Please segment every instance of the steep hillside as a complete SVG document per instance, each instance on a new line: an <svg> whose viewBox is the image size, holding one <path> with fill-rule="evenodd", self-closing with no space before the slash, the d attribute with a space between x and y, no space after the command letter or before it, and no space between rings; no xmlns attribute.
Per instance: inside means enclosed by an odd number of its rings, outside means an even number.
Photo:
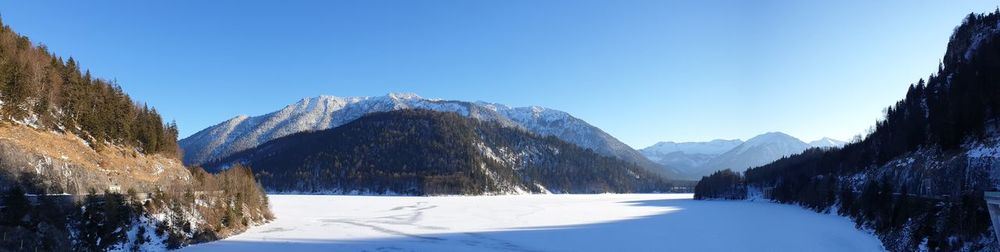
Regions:
<svg viewBox="0 0 1000 252"><path fill-rule="evenodd" d="M397 110L390 112L371 113L337 128L320 131L299 133L277 139L206 165L209 170L222 170L233 164L244 164L254 167L258 177L267 189L277 191L352 193L453 194L496 194L534 192L581 193L666 191L670 188L661 178L631 163L604 156L562 141L554 137L543 137L517 128L505 127L498 122L475 120L458 114L423 110Z"/></svg>
<svg viewBox="0 0 1000 252"><path fill-rule="evenodd" d="M153 188L170 186L177 181L187 181L191 175L178 159L177 133L175 124L164 124L155 109L136 103L115 84L92 76L89 71L82 71L74 59L65 60L52 54L43 46L35 46L27 37L17 34L8 26L0 24L0 176L0 189L6 189L22 179L22 175L28 176L38 184L24 185L55 193L84 193L90 189L101 191L116 188L123 190L131 188L147 192Z"/></svg>
<svg viewBox="0 0 1000 252"><path fill-rule="evenodd" d="M87 145L82 139L73 134L64 134L42 131L20 125L1 125L0 130L0 187L5 188L21 183L23 188L36 188L51 193L83 194L92 189L97 191L114 190L121 192L130 188L138 191L150 192L157 188L165 188L182 187L192 179L190 173L178 160L155 154L146 155L134 150L112 145L96 150Z"/></svg>
<svg viewBox="0 0 1000 252"><path fill-rule="evenodd" d="M93 77L89 71L81 70L78 64L72 57L65 61L47 51L46 47L33 45L29 39L16 33L8 26L0 24L0 122L27 125L34 128L78 135L95 148L111 145L128 146L146 154L161 154L172 157L178 157L177 130L175 123L165 124L155 109L150 108L131 99L116 83Z"/></svg>
<svg viewBox="0 0 1000 252"><path fill-rule="evenodd" d="M837 149L814 149L745 172L745 180L712 178L711 186L705 185L695 192L698 196L735 198L747 195L701 195L705 193L728 192L718 189L745 186L748 192L763 192L763 196L781 202L799 204L820 211L833 211L852 218L861 226L875 230L887 249L894 251L940 250L945 251L1000 251L993 233L983 196L984 191L997 190L1000 177L1000 83L1000 20L999 11L985 15L971 14L955 29L938 72L910 86L905 98L887 109L883 120L878 121L873 131L862 140Z"/></svg>
<svg viewBox="0 0 1000 252"><path fill-rule="evenodd" d="M584 148L589 148L602 155L619 158L661 173L671 177L675 172L650 161L637 151L597 128L564 112L540 107L524 107L514 108L499 104L480 102L470 102L427 99L411 94L389 94L385 96L373 97L345 97L321 96L302 100L275 112L259 116L239 116L195 133L179 142L184 152L185 164L199 165L261 144L274 139L300 132L324 130L340 126L371 113L407 109L424 109L445 112L454 112L471 118L498 123L503 126L524 129L542 136L554 136L562 140Z"/></svg>
<svg viewBox="0 0 1000 252"><path fill-rule="evenodd" d="M0 28L0 197L0 231L4 237L0 242L0 251L147 251L181 247L189 243L209 241L237 233L271 218L265 195L248 170L240 167L214 176L185 168L179 157L176 124L164 124L156 110L135 102L114 83L92 77L89 71L82 71L74 59L64 60L49 53L44 46L34 46L28 38L17 34L7 25Z"/></svg>

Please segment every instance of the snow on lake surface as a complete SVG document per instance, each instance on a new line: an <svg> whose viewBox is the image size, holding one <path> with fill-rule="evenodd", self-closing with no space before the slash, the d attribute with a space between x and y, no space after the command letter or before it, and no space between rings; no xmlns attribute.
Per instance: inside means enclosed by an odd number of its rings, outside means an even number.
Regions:
<svg viewBox="0 0 1000 252"><path fill-rule="evenodd" d="M880 242L873 236L859 230L846 218L812 212L796 206L758 202L736 201L694 201L691 194L599 194L595 195L535 195L416 197L371 196L269 195L277 219L271 223L252 228L248 232L219 241L187 247L183 251L510 251L883 251Z"/></svg>

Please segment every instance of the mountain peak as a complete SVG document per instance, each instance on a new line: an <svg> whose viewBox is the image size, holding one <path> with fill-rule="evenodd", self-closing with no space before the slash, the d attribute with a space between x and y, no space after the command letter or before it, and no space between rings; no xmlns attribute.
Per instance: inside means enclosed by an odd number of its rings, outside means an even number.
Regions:
<svg viewBox="0 0 1000 252"><path fill-rule="evenodd" d="M376 99L399 100L433 100L431 99L426 99L415 93L409 92L391 92L381 96L344 96L322 95L304 98L292 105L301 104L313 104L333 101L352 102L357 102L365 100Z"/></svg>
<svg viewBox="0 0 1000 252"><path fill-rule="evenodd" d="M407 92L391 92L386 95L386 96L393 99L401 99L406 100L419 99L423 99L423 98L415 93Z"/></svg>
<svg viewBox="0 0 1000 252"><path fill-rule="evenodd" d="M759 135L747 140L745 144L751 145L755 145L768 143L781 142L801 142L802 144L806 144L799 139L789 135L782 132L774 131L776 132L770 132Z"/></svg>
<svg viewBox="0 0 1000 252"><path fill-rule="evenodd" d="M796 138L781 132L769 132L754 137L750 139L729 151L720 155L701 167L701 173L706 174L716 170L729 169L740 171L766 164L783 157L800 153L811 146Z"/></svg>
<svg viewBox="0 0 1000 252"><path fill-rule="evenodd" d="M840 147L846 144L846 142L827 137L823 137L823 138L813 141L809 142L808 144L813 147L825 148L832 147Z"/></svg>
<svg viewBox="0 0 1000 252"><path fill-rule="evenodd" d="M842 146L845 142L826 137L809 143L804 142L797 138L782 132L775 131L761 134L753 137L744 142L738 139L730 140L718 139L706 142L677 142L669 141L659 142L641 150L642 154L657 162L677 169L686 176L695 178L709 174L714 171L728 168L740 171L772 162L780 158L800 153L812 147L823 147Z"/></svg>

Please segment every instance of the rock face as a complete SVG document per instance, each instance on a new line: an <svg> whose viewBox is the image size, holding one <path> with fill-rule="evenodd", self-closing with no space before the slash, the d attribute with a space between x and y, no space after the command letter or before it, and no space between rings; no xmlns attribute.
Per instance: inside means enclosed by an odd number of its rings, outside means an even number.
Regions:
<svg viewBox="0 0 1000 252"><path fill-rule="evenodd" d="M591 149L602 155L618 158L667 175L675 174L673 170L667 170L660 165L650 161L637 151L596 127L565 112L539 107L510 107L501 104L482 102L471 102L429 99L423 98L413 94L399 94L393 93L385 96L369 97L346 97L322 96L305 99L274 112L258 116L239 116L202 130L180 141L185 163L191 165L200 165L262 144L268 141L299 132L324 130L340 126L357 119L366 114L406 109L423 109L444 112L454 112L463 116L485 121L495 122L506 127L520 128L542 136L553 136L586 149Z"/></svg>

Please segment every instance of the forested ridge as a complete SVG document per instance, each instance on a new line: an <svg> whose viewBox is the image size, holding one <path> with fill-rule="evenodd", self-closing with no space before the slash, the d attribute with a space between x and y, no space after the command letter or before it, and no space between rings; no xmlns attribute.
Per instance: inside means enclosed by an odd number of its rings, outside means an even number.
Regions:
<svg viewBox="0 0 1000 252"><path fill-rule="evenodd" d="M92 76L89 70L81 70L79 63L71 57L65 60L53 54L43 45L34 45L27 37L19 35L8 26L0 22L0 122L11 123L17 122L40 128L76 134L85 139L95 148L100 148L106 143L133 146L147 154L157 153L178 158L179 152L176 140L178 133L176 123L164 123L156 110L131 99L117 83Z"/></svg>
<svg viewBox="0 0 1000 252"><path fill-rule="evenodd" d="M131 99L116 83L94 77L87 71L82 71L74 58L63 60L0 22L0 133L0 230L0 251L156 251L220 239L272 219L266 196L248 167L237 167L215 174L209 174L199 168L188 169L181 166L176 123L164 123L156 110Z"/></svg>
<svg viewBox="0 0 1000 252"><path fill-rule="evenodd" d="M703 178L696 189L696 198L742 198L760 195L782 203L798 204L818 211L832 211L852 218L861 227L874 230L888 250L897 251L932 250L955 251L998 250L983 197L983 191L996 190L1000 154L993 151L1000 143L1000 56L1000 10L987 14L970 14L951 36L946 53L936 73L911 85L903 99L885 110L885 114L865 137L854 141L839 149L812 149L739 174L722 172Z"/></svg>
<svg viewBox="0 0 1000 252"><path fill-rule="evenodd" d="M207 170L221 170L232 164L244 164L254 167L257 177L268 190L288 192L381 193L422 194L483 194L551 191L569 193L634 192L670 191L669 184L656 175L634 164L604 156L551 137L541 137L517 128L504 127L497 123L463 117L455 113L437 112L426 110L400 110L369 114L342 126L328 130L300 133L273 140L259 146L207 164Z"/></svg>

